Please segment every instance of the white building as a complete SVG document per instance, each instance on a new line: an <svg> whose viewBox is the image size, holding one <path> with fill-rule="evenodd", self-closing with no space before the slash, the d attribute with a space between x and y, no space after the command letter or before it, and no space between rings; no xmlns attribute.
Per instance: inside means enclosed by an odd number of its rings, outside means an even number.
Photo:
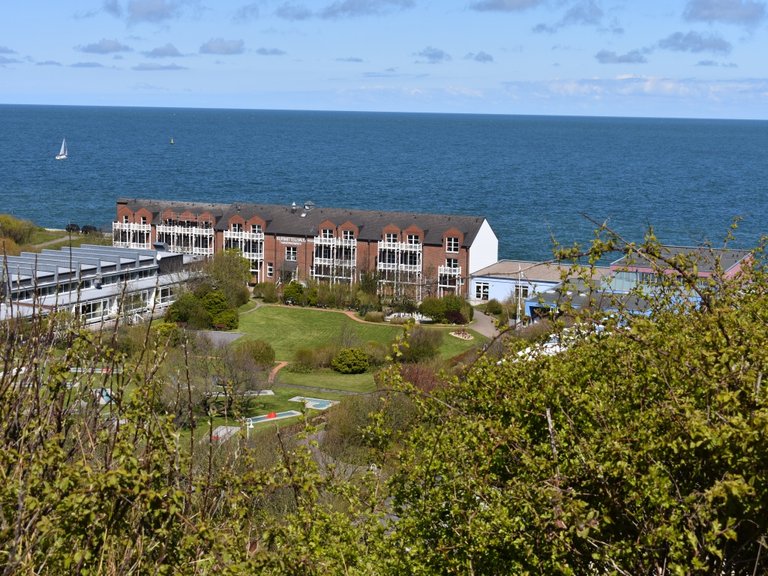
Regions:
<svg viewBox="0 0 768 576"><path fill-rule="evenodd" d="M184 255L152 250L121 248L91 245L50 250L7 257L0 267L2 282L0 289L0 320L29 317L64 310L80 318L87 324L97 324L117 319L120 314L129 323L161 312L174 301L180 284L189 277Z"/></svg>

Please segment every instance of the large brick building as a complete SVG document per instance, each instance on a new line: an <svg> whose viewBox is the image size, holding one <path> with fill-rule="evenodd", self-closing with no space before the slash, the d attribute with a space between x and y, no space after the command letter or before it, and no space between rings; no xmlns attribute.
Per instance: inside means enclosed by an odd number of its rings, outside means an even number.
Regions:
<svg viewBox="0 0 768 576"><path fill-rule="evenodd" d="M356 283L364 273L375 273L382 295L407 295L419 300L428 295L455 293L466 296L469 274L497 261L498 241L485 217L354 210L318 207L309 202L302 205L221 204L133 199L118 199L117 216L113 226L113 246L148 249L157 244L164 244L169 251L209 256L224 249L237 249L250 262L253 282L285 282L293 279L301 281L312 279L334 283Z"/></svg>

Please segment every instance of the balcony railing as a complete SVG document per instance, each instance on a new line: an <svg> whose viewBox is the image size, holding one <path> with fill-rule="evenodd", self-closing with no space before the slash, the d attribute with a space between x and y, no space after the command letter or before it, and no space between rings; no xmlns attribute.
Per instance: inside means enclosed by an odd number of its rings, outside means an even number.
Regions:
<svg viewBox="0 0 768 576"><path fill-rule="evenodd" d="M355 248L357 245L357 240L354 238L344 238L315 236L313 240L315 246L321 245L323 246L340 247Z"/></svg>
<svg viewBox="0 0 768 576"><path fill-rule="evenodd" d="M240 240L245 241L249 240L254 241L264 240L265 236L263 232L236 231L232 230L226 230L223 234L224 239Z"/></svg>
<svg viewBox="0 0 768 576"><path fill-rule="evenodd" d="M158 225L156 228L157 233L172 234L186 236L207 236L213 239L214 233L213 228L207 228L189 227L174 225Z"/></svg>
<svg viewBox="0 0 768 576"><path fill-rule="evenodd" d="M378 242L378 250L392 250L400 252L422 252L422 244L418 243L412 243L396 241L390 241L382 240Z"/></svg>

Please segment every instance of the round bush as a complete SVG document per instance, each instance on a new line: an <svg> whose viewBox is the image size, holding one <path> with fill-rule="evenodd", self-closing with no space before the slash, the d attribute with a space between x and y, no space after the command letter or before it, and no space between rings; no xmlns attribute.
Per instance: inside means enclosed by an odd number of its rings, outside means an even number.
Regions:
<svg viewBox="0 0 768 576"><path fill-rule="evenodd" d="M358 374L366 372L370 366L370 362L367 354L362 350L358 348L342 348L336 355L331 362L331 368L336 371L343 374Z"/></svg>

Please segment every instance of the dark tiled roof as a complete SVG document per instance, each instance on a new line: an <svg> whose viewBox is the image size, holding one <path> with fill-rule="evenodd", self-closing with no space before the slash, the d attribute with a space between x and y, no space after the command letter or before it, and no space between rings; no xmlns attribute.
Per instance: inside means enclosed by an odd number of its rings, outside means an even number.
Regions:
<svg viewBox="0 0 768 576"><path fill-rule="evenodd" d="M294 209L288 205L276 205L241 203L226 204L197 202L163 201L147 199L118 199L117 204L124 204L134 212L140 208L145 208L152 212L154 225L160 223L160 214L168 208L178 213L188 211L198 214L208 211L215 217L215 230L225 230L231 216L241 215L246 221L255 216L261 217L266 223L265 233L292 236L316 236L321 223L328 220L339 226L349 221L359 228L358 239L362 241L377 241L381 239L382 229L391 224L402 230L414 225L423 230L425 235L423 243L429 245L441 245L444 232L454 227L464 234L464 248L472 244L485 219L479 216L447 215L406 212L372 211L317 207L307 210L301 204Z"/></svg>

